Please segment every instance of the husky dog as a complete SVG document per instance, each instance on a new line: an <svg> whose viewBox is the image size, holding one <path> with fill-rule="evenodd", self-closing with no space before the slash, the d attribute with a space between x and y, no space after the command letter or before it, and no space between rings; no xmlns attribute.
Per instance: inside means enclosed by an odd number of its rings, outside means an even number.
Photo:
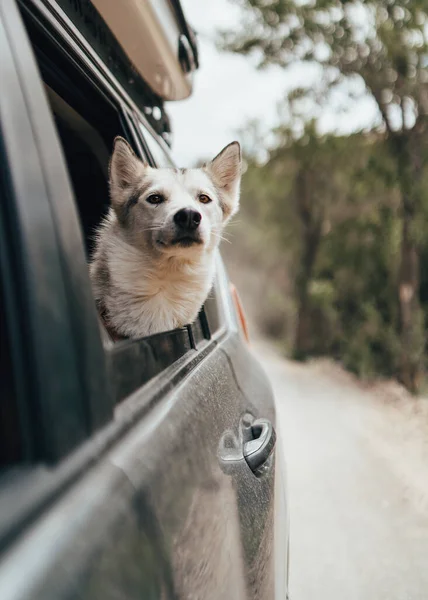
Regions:
<svg viewBox="0 0 428 600"><path fill-rule="evenodd" d="M224 225L238 209L241 172L241 155L239 143L233 142L227 146L209 163L194 169L153 168L141 161L122 137L116 137L109 170L111 207L96 233L96 242L90 270L95 297L100 314L113 339L124 337L137 338L181 327L194 321L212 286L215 268L215 252L221 239Z"/></svg>

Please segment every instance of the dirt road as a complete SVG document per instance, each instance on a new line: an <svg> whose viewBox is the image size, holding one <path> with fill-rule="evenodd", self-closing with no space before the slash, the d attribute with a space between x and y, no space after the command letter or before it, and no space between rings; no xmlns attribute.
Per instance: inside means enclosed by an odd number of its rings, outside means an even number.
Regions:
<svg viewBox="0 0 428 600"><path fill-rule="evenodd" d="M297 365L284 361L272 351L258 347L258 354L274 386L287 455L291 521L291 600L428 600L428 428L424 410L403 410L401 405L380 401L375 395L344 376L318 368Z"/></svg>

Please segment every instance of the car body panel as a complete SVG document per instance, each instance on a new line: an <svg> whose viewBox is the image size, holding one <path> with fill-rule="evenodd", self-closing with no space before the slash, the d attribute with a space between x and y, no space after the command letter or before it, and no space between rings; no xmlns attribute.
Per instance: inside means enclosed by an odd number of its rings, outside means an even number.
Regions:
<svg viewBox="0 0 428 600"><path fill-rule="evenodd" d="M118 441L28 533L11 549L0 567L2 599L17 598L61 599L71 597L78 590L80 598L155 598L184 598L192 596L209 598L272 598L273 574L272 556L273 506L271 499L271 482L274 470L257 479L243 460L236 462L233 469L224 470L218 457L225 435L239 443L239 426L242 415L248 412L248 402L236 387L226 350L228 339L218 344L180 386L162 398L144 419L137 420L125 437ZM133 420L146 393L140 391L117 408L117 420ZM17 568L27 575L18 582L16 578Z"/></svg>

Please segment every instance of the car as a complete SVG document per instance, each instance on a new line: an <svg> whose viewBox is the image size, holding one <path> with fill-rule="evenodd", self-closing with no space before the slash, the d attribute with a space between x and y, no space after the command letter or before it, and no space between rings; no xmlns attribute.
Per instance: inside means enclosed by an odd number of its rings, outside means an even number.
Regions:
<svg viewBox="0 0 428 600"><path fill-rule="evenodd" d="M198 64L197 42L178 1L141 2L104 0L2 0L0 7L0 153L0 337L1 347L0 460L0 587L2 600L129 599L282 599L287 597L289 534L283 444L271 387L248 344L242 308L219 255L214 287L196 321L183 328L136 340L112 341L104 329L96 310L88 272L94 229L108 208L108 164L114 137L121 134L140 157L157 167L174 166L169 151L171 132L164 102L189 96Z"/></svg>

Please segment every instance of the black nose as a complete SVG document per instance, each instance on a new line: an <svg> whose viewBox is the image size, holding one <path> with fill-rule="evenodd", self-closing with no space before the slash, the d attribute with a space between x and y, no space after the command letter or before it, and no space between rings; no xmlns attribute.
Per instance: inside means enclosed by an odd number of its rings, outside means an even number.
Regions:
<svg viewBox="0 0 428 600"><path fill-rule="evenodd" d="M174 221L179 228L190 231L193 231L197 229L201 221L202 215L197 211L190 209L180 209L174 216Z"/></svg>

